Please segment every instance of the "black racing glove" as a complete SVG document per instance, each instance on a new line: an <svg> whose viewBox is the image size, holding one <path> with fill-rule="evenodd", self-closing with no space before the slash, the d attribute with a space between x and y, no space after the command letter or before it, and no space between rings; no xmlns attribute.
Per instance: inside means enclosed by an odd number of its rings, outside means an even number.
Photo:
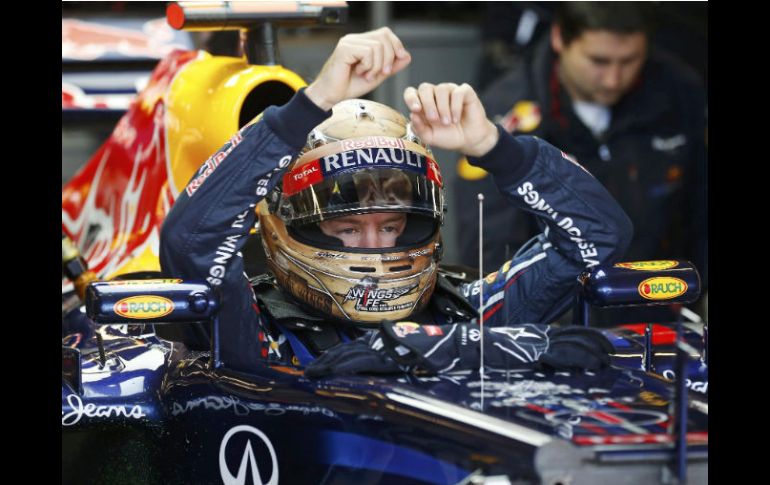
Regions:
<svg viewBox="0 0 770 485"><path fill-rule="evenodd" d="M438 373L456 370L478 369L480 363L480 348L481 334L478 326L474 324L432 325L420 325L410 322L384 322L381 327L381 336L386 352L394 361L404 366L411 366L433 373ZM484 359L486 367L504 369L531 367L548 348L550 327L546 325L523 324L512 327L484 327Z"/></svg>
<svg viewBox="0 0 770 485"><path fill-rule="evenodd" d="M573 325L561 328L552 328L550 335L550 343L547 350L541 355L538 361L539 367L544 369L567 370L581 369L586 370L597 370L610 365L610 354L614 352L614 348L610 341L597 329Z"/></svg>
<svg viewBox="0 0 770 485"><path fill-rule="evenodd" d="M356 340L339 344L329 349L307 366L305 370L305 376L309 378L317 378L333 374L339 375L348 374L389 374L403 372L401 368L387 355L382 350L382 344L376 331L372 334L364 336Z"/></svg>
<svg viewBox="0 0 770 485"><path fill-rule="evenodd" d="M475 369L479 368L481 332L476 324L422 325L411 322L383 322L380 332L373 332L354 341L340 344L330 349L306 368L305 375L312 378L333 374L391 374L418 370L430 373ZM557 328L548 325L523 324L511 327L484 327L484 354L485 367L498 369L531 368L566 370L582 369L595 370L607 366L614 348L602 333L595 329L576 326Z"/></svg>

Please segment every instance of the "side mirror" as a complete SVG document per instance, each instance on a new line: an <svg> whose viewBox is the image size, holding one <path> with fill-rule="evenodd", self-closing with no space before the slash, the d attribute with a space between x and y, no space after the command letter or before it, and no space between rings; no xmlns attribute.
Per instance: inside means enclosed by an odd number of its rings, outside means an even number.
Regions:
<svg viewBox="0 0 770 485"><path fill-rule="evenodd" d="M157 279L155 280L126 280L90 283L86 292L86 312L88 317L98 324L127 324L140 325L172 323L196 324L203 322L211 322L211 365L216 369L220 364L218 319L216 317L220 302L219 294L206 282L192 281L184 281L180 279ZM97 337L103 362L104 354L100 334L96 332Z"/></svg>
<svg viewBox="0 0 770 485"><path fill-rule="evenodd" d="M701 286L699 273L692 263L688 261L666 260L652 261L623 262L610 265L600 265L578 275L578 283L575 322L587 326L589 305L600 307L634 306L647 305L662 305L676 303L690 303L696 301L700 295Z"/></svg>
<svg viewBox="0 0 770 485"><path fill-rule="evenodd" d="M109 324L126 323L142 325L181 322L201 322L213 320L219 307L219 298L207 282L184 281L179 279L156 279L154 280L123 280L91 283L86 290L86 313L89 318L99 324Z"/></svg>

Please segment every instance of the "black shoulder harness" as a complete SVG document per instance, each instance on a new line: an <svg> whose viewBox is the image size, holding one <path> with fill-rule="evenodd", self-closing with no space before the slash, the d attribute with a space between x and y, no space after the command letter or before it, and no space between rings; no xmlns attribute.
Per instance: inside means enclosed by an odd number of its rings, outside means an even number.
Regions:
<svg viewBox="0 0 770 485"><path fill-rule="evenodd" d="M458 291L457 286L462 283L473 281L466 272L460 272L450 271L443 268L439 268L436 287L430 304L434 310L446 316L449 324L455 321L469 321L478 318L478 310Z"/></svg>
<svg viewBox="0 0 770 485"><path fill-rule="evenodd" d="M257 298L260 310L265 312L270 318L296 335L308 349L316 355L333 346L341 341L336 325L330 325L324 317L305 310L301 305L283 292L278 286L273 275L263 274L249 279Z"/></svg>

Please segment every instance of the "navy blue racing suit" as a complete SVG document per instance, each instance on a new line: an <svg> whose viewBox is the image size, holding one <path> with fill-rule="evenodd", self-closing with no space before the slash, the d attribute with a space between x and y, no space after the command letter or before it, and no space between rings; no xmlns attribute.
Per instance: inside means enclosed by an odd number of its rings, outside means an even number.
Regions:
<svg viewBox="0 0 770 485"><path fill-rule="evenodd" d="M163 273L186 279L204 279L221 290L222 300L220 315L221 360L226 367L244 371L252 370L267 362L305 365L314 357L285 329L267 316L245 273L241 251L255 222L255 206L280 180L286 168L305 144L308 132L332 114L314 105L301 90L285 106L268 108L255 122L243 128L201 167L181 193L165 221L161 232L160 259ZM549 323L568 307L578 274L584 269L621 258L631 239L632 224L622 209L595 178L561 151L541 139L530 136L512 136L499 127L500 141L485 157L469 160L493 174L498 188L513 205L536 215L543 224L544 231L497 271L474 283L461 285L458 289L478 309L481 284L485 306L485 322L491 326L507 326L525 323ZM448 323L439 315L435 315L435 324Z"/></svg>

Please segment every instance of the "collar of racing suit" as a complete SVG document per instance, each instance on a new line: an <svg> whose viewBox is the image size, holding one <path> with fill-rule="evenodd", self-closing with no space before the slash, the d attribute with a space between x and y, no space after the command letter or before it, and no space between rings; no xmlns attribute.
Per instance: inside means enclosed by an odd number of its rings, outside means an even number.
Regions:
<svg viewBox="0 0 770 485"><path fill-rule="evenodd" d="M340 342L360 336L364 331L333 322L329 323L327 318L300 304L280 289L273 277L267 273L250 279L251 284L260 305L270 320L287 338L297 356L317 355ZM436 287L429 306L417 315L413 315L410 319L423 324L441 324L470 321L478 317L478 312L466 298L458 291L457 286L463 279L458 279L453 272L443 271L440 267Z"/></svg>

